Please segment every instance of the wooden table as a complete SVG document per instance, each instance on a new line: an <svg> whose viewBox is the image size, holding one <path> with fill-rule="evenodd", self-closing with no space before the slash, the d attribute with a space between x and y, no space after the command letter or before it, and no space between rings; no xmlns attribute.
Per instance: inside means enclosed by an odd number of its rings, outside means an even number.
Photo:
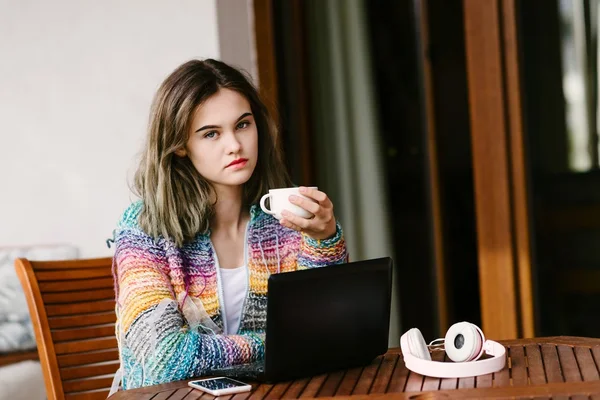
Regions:
<svg viewBox="0 0 600 400"><path fill-rule="evenodd" d="M393 399L490 398L569 399L600 399L600 339L569 337L542 338L501 341L507 348L507 366L500 372L474 378L452 379L440 379L421 376L406 369L399 349L392 349L366 367L340 371L305 379L271 385L254 383L252 392L219 398L236 400L241 399L314 398L333 398L372 399L389 398ZM188 387L186 380L120 392L113 395L110 400L136 399L155 400L178 400L213 399L214 397ZM438 360L444 353L435 353Z"/></svg>

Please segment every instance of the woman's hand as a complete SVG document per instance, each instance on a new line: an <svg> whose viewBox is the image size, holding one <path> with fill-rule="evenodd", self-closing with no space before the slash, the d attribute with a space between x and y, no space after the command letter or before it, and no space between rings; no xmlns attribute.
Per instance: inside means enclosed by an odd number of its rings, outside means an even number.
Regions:
<svg viewBox="0 0 600 400"><path fill-rule="evenodd" d="M286 210L282 211L282 218L280 221L281 225L294 230L305 233L312 238L318 240L322 240L332 237L336 231L336 221L333 212L333 204L325 193L315 189L299 186L300 193L313 200L308 200L299 196L291 195L289 199L291 203L300 207L313 214L313 218L309 219L298 216Z"/></svg>

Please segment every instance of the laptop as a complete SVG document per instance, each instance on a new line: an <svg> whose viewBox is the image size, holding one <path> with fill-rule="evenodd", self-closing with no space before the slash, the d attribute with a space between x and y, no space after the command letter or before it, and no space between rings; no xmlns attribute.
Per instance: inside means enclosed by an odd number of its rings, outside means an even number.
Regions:
<svg viewBox="0 0 600 400"><path fill-rule="evenodd" d="M272 383L306 377L332 371L367 365L376 357L383 354L388 350L393 262L391 258L380 258L318 268L270 275L268 282L267 320L264 364L231 367L235 373L226 375Z"/></svg>

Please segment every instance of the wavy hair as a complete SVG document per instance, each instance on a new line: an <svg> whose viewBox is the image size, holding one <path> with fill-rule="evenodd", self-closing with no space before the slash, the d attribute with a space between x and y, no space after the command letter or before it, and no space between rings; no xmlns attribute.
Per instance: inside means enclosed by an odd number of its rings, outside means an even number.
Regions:
<svg viewBox="0 0 600 400"><path fill-rule="evenodd" d="M188 139L193 113L204 102L223 88L233 90L244 96L250 104L258 132L258 160L253 174L244 185L243 204L247 206L257 203L263 194L274 188L290 186L291 182L287 173L280 148L278 129L254 86L242 72L218 60L190 60L177 68L162 83L156 94L152 105L147 139L134 180L133 190L143 201L143 208L139 217L140 226L148 234L155 238L162 237L171 239L179 246L208 231L210 220L214 213L214 205L211 200L214 190L211 184L199 174L188 157L179 157L174 152L185 147Z"/></svg>

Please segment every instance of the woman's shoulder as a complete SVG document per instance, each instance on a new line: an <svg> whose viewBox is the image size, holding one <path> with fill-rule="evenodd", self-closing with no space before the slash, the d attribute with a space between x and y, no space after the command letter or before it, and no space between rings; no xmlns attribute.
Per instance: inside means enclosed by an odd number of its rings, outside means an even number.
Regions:
<svg viewBox="0 0 600 400"><path fill-rule="evenodd" d="M143 207L143 200L138 200L131 203L125 210L120 217L117 225L118 229L140 228L139 217L142 211Z"/></svg>
<svg viewBox="0 0 600 400"><path fill-rule="evenodd" d="M142 237L144 242L147 240L153 243L159 243L165 240L162 236L156 237L156 238L146 232L142 227L140 223L140 216L144 209L144 200L137 200L130 204L121 215L117 223L116 234L130 235L132 234L138 237ZM201 241L206 241L208 238L207 234L198 234L193 242L184 244L184 246L195 245L196 242ZM170 239L166 241L172 242Z"/></svg>
<svg viewBox="0 0 600 400"><path fill-rule="evenodd" d="M150 248L156 248L158 242L150 235L143 230L139 222L139 218L144 206L142 199L131 203L121 215L118 221L117 226L114 232L114 240L118 248L134 246L138 247L141 250L146 250Z"/></svg>

